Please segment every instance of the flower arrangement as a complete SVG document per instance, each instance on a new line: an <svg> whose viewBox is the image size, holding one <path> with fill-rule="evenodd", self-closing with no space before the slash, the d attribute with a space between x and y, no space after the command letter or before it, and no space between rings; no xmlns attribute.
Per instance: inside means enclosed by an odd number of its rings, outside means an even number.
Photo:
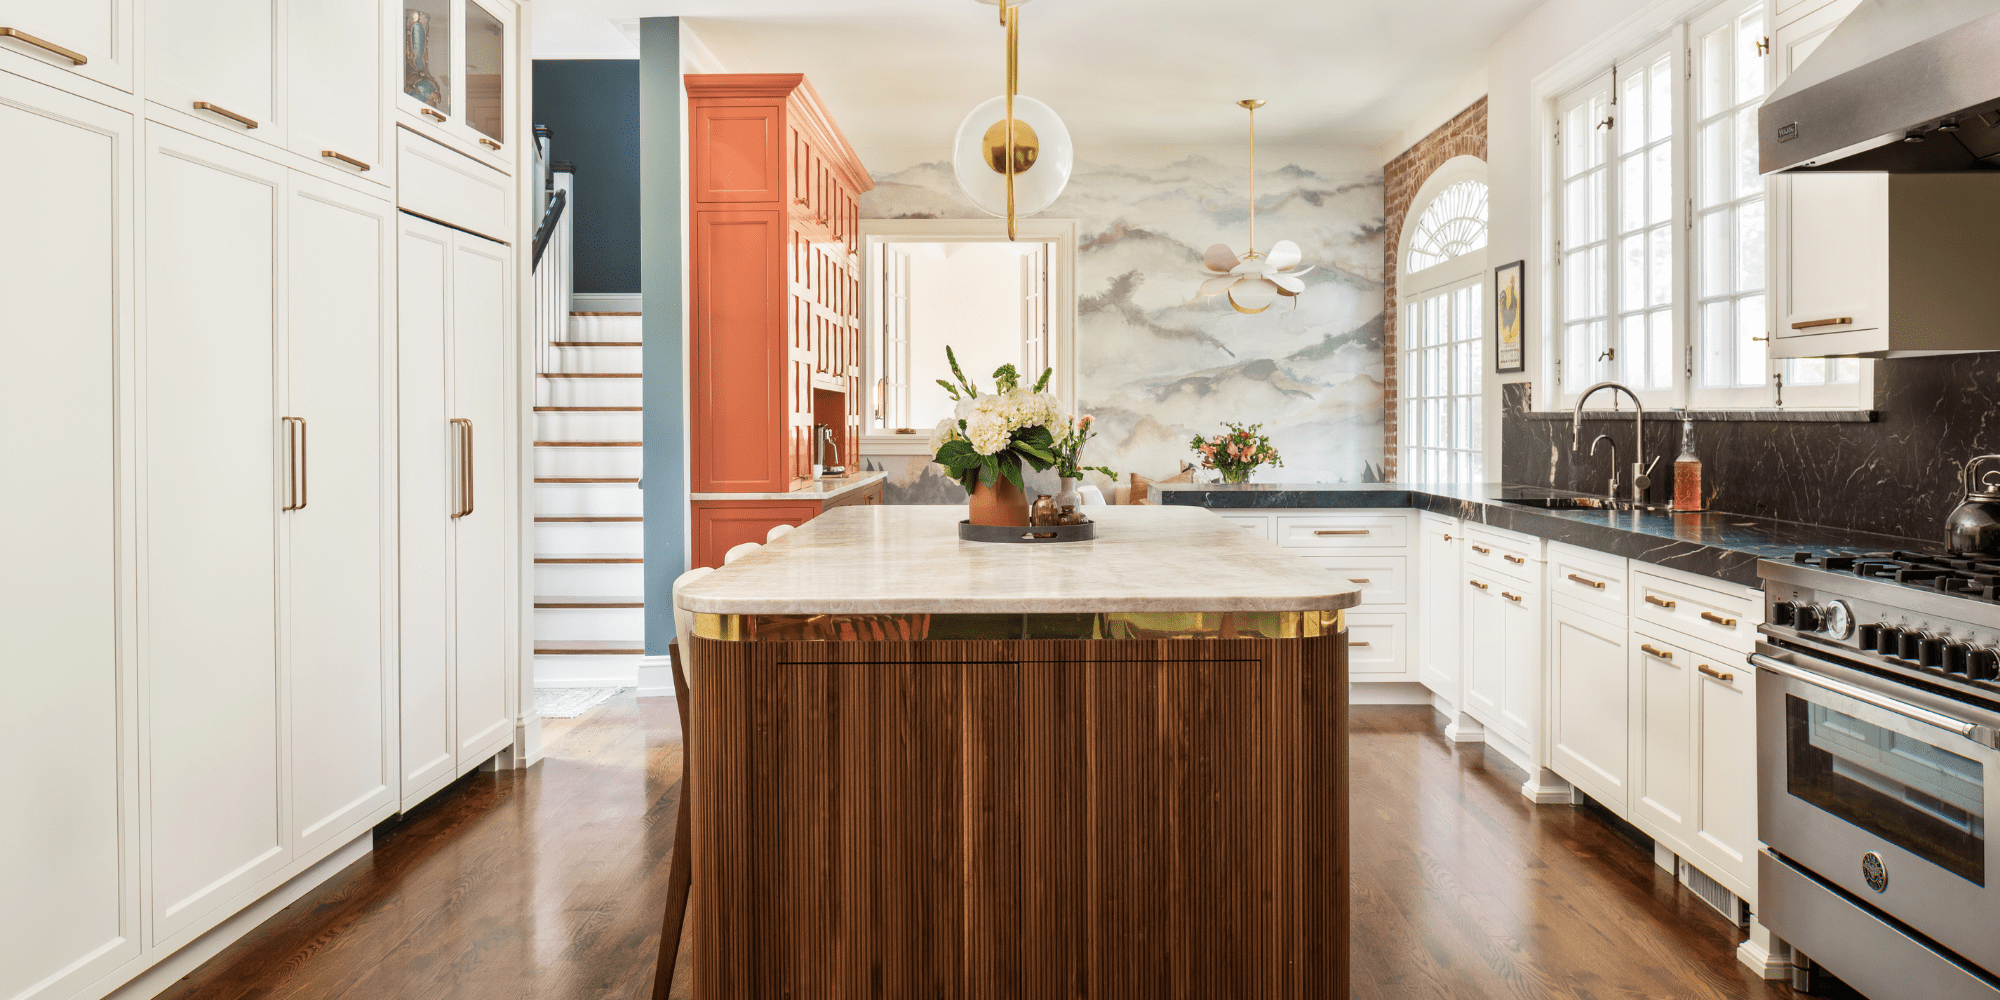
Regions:
<svg viewBox="0 0 2000 1000"><path fill-rule="evenodd" d="M1197 435L1191 442L1191 449L1201 456L1203 468L1221 470L1225 483L1243 483L1258 466L1266 464L1282 468L1281 457L1266 435L1261 434L1261 423L1247 425L1225 422L1226 432L1205 439Z"/></svg>
<svg viewBox="0 0 2000 1000"><path fill-rule="evenodd" d="M1063 422L1060 404L1045 390L1053 369L1045 370L1032 389L1022 389L1019 374L1013 365L1004 365L994 371L995 391L987 395L963 374L951 348L945 349L957 386L942 379L938 381L958 404L955 415L940 421L929 442L935 459L970 494L980 485L997 488L1003 478L1017 490L1023 488L1022 462L1040 472L1058 463L1055 438L1051 428Z"/></svg>
<svg viewBox="0 0 2000 1000"><path fill-rule="evenodd" d="M1115 482L1118 477L1116 472L1103 466L1082 466L1081 454L1085 444L1098 433L1093 429L1094 418L1088 414L1069 418L1064 424L1060 434L1056 435L1054 443L1055 467L1059 477L1067 479L1080 479L1083 471L1094 471L1106 476Z"/></svg>

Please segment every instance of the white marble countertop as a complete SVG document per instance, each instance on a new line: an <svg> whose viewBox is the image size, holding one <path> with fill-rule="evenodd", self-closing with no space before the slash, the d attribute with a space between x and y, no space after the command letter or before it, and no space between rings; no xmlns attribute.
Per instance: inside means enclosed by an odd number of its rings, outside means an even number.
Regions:
<svg viewBox="0 0 2000 1000"><path fill-rule="evenodd" d="M860 472L840 478L823 478L807 487L788 492L748 493L689 493L689 500L763 500L772 501L795 500L831 500L867 486L884 481L887 477L886 472Z"/></svg>
<svg viewBox="0 0 2000 1000"><path fill-rule="evenodd" d="M968 513L965 506L868 505L839 507L682 589L678 604L690 612L720 614L929 614L1339 610L1357 605L1360 591L1343 578L1195 507L1092 506L1088 512L1097 524L1097 537L1089 542L1024 544L959 541L956 526Z"/></svg>

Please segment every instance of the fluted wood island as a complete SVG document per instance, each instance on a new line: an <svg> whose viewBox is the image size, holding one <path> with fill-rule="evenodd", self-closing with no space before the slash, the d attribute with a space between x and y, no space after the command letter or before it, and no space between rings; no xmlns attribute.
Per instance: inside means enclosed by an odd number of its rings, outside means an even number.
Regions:
<svg viewBox="0 0 2000 1000"><path fill-rule="evenodd" d="M1323 1000L1348 996L1347 676L1343 613L1358 593L1343 579L1195 508L1094 507L1095 542L1031 545L960 543L954 531L965 507L882 506L839 509L683 589L678 604L696 615L689 765L694 995L701 1000L1013 998Z"/></svg>

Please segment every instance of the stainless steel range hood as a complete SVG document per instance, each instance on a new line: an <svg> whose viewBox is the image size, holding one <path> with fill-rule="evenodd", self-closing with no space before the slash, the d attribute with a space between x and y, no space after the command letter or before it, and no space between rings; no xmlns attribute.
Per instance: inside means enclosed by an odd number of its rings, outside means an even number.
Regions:
<svg viewBox="0 0 2000 1000"><path fill-rule="evenodd" d="M1944 172L2000 169L2000 0L1863 0L1759 109L1760 169L1763 173L1802 171Z"/></svg>

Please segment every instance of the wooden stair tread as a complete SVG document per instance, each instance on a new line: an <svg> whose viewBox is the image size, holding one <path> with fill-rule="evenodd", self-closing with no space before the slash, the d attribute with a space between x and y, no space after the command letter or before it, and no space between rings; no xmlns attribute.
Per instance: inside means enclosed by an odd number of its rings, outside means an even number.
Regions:
<svg viewBox="0 0 2000 1000"><path fill-rule="evenodd" d="M538 377L547 378L581 378L585 379L598 378L613 378L632 379L643 378L643 373L538 373Z"/></svg>
<svg viewBox="0 0 2000 1000"><path fill-rule="evenodd" d="M644 608L644 597L624 596L558 596L556 597L536 597L534 607L540 609L627 608Z"/></svg>
<svg viewBox="0 0 2000 1000"><path fill-rule="evenodd" d="M644 442L608 441L537 441L533 443L537 447L641 447Z"/></svg>
<svg viewBox="0 0 2000 1000"><path fill-rule="evenodd" d="M626 640L545 640L536 642L534 649L535 655L644 655L644 641Z"/></svg>
<svg viewBox="0 0 2000 1000"><path fill-rule="evenodd" d="M643 406L536 406L532 409L536 412L643 412Z"/></svg>
<svg viewBox="0 0 2000 1000"><path fill-rule="evenodd" d="M643 564L643 554L612 554L537 555L533 561L538 564Z"/></svg>
<svg viewBox="0 0 2000 1000"><path fill-rule="evenodd" d="M553 341L550 346L559 347L643 347L643 342L625 342L567 341Z"/></svg>
<svg viewBox="0 0 2000 1000"><path fill-rule="evenodd" d="M533 520L538 523L599 523L622 522L643 522L643 516L537 516Z"/></svg>
<svg viewBox="0 0 2000 1000"><path fill-rule="evenodd" d="M581 311L571 311L569 315L574 316L613 316L638 317L643 314L640 312L603 312Z"/></svg>
<svg viewBox="0 0 2000 1000"><path fill-rule="evenodd" d="M533 482L544 484L636 484L640 481L637 477L626 478L619 477L607 478L569 477L536 477Z"/></svg>

